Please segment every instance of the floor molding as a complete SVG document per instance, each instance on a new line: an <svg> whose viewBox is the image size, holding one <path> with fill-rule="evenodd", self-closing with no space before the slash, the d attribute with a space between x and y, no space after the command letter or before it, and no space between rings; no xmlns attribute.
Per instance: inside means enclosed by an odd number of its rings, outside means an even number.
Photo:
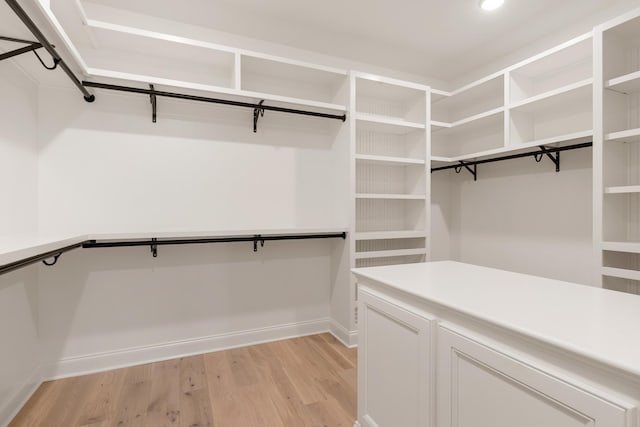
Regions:
<svg viewBox="0 0 640 427"><path fill-rule="evenodd" d="M349 348L357 347L357 339L358 331L349 331L345 328L339 323L333 319L330 320L329 328L330 332L340 341Z"/></svg>
<svg viewBox="0 0 640 427"><path fill-rule="evenodd" d="M216 351L303 336L329 332L330 318L313 320L222 334L125 349L62 359L47 366L43 376L48 380L57 379L93 373L165 360Z"/></svg>
<svg viewBox="0 0 640 427"><path fill-rule="evenodd" d="M21 388L15 392L13 396L6 401L3 406L0 407L0 426L7 426L9 423L18 413L43 382L42 368L39 366L34 371Z"/></svg>

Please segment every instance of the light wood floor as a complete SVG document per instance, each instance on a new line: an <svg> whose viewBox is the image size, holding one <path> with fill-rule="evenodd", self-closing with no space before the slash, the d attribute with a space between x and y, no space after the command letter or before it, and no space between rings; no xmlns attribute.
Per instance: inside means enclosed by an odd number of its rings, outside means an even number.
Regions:
<svg viewBox="0 0 640 427"><path fill-rule="evenodd" d="M356 349L348 349L329 334L312 336L199 355L44 383L36 392L12 422L9 427L26 426L68 427L145 426L215 427L274 426L352 426L356 417Z"/></svg>

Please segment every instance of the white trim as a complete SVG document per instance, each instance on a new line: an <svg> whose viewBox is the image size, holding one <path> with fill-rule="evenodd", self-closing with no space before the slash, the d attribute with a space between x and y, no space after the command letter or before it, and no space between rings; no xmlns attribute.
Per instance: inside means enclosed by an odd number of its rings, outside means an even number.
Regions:
<svg viewBox="0 0 640 427"><path fill-rule="evenodd" d="M285 339L328 332L330 322L329 318L319 319L234 332L136 347L66 358L49 365L42 371L46 380L50 380L82 375L182 357L281 340Z"/></svg>
<svg viewBox="0 0 640 427"><path fill-rule="evenodd" d="M329 326L329 332L344 345L349 348L353 348L357 347L357 341L358 331L349 331L343 326L335 320L331 319Z"/></svg>
<svg viewBox="0 0 640 427"><path fill-rule="evenodd" d="M39 388L43 381L43 370L41 366L38 366L22 387L18 390L8 399L4 403L0 408L0 426L6 426L14 418L35 392Z"/></svg>

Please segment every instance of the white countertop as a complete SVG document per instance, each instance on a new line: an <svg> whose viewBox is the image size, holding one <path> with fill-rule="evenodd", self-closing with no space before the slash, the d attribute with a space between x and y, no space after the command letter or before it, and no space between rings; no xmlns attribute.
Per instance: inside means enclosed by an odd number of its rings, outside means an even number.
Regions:
<svg viewBox="0 0 640 427"><path fill-rule="evenodd" d="M217 237L233 237L259 234L263 236L284 235L319 234L330 234L347 232L348 228L328 228L300 228L278 229L222 230L205 230L201 231L185 230L146 232L108 233L72 235L42 235L28 234L13 236L0 236L0 266L8 264L89 240L103 241L108 240L130 240L155 238L164 239L179 239Z"/></svg>
<svg viewBox="0 0 640 427"><path fill-rule="evenodd" d="M369 279L416 297L527 335L553 345L621 369L640 377L640 296L554 280L450 261L352 269L358 280Z"/></svg>

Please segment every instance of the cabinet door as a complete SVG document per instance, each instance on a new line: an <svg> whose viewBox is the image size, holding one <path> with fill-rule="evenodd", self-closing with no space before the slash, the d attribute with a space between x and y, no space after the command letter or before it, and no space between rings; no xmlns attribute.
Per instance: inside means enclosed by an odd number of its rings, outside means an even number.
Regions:
<svg viewBox="0 0 640 427"><path fill-rule="evenodd" d="M391 427L430 427L434 406L431 401L431 385L432 359L430 349L431 321L416 315L361 290L359 297L358 393L358 418L362 426Z"/></svg>
<svg viewBox="0 0 640 427"><path fill-rule="evenodd" d="M564 427L590 426L597 427L627 427L632 425L634 410L629 404L615 403L613 399L584 390L537 368L519 361L483 344L440 326L438 332L438 427L539 427L543 426Z"/></svg>

